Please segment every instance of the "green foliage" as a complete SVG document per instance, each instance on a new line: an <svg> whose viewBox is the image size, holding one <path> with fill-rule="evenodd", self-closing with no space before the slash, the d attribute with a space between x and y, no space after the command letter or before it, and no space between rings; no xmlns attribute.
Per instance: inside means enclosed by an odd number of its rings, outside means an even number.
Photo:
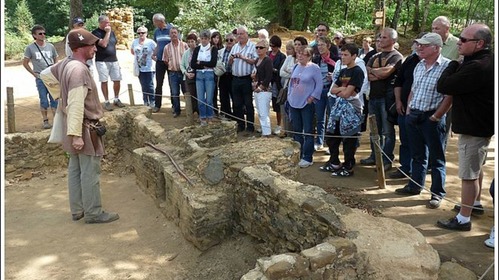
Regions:
<svg viewBox="0 0 499 280"><path fill-rule="evenodd" d="M224 34L229 32L240 25L246 25L250 34L254 32L258 29L264 27L269 21L258 15L257 7L257 2L253 1L219 0L221 1L193 0L187 0L178 3L179 12L177 17L173 21L174 24L186 31L193 30L200 31L206 29L215 29Z"/></svg>
<svg viewBox="0 0 499 280"><path fill-rule="evenodd" d="M34 24L33 15L32 15L28 6L26 0L21 0L17 5L17 6L13 15L12 21L12 25L18 35L26 34L31 34L31 28L32 28Z"/></svg>
<svg viewBox="0 0 499 280"><path fill-rule="evenodd" d="M5 34L5 59L10 59L21 60L23 57L24 51L27 45L31 43L33 39L30 32L21 34L18 34L14 32L6 31Z"/></svg>
<svg viewBox="0 0 499 280"><path fill-rule="evenodd" d="M69 1L51 0L27 0L28 4L33 15L34 20L35 24L40 24L46 28L48 34L53 35L59 35L63 36L67 31L67 26L69 18L70 7L69 6Z"/></svg>

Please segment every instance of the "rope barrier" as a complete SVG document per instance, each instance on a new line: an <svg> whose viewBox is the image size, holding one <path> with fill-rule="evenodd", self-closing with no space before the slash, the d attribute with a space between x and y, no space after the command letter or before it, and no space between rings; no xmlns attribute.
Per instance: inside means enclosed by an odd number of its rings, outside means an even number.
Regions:
<svg viewBox="0 0 499 280"><path fill-rule="evenodd" d="M478 210L481 210L493 212L494 211L493 209L483 208L479 208L475 206L466 205L454 200L450 199L446 197L441 197L442 200L445 200L457 205L459 205L462 207L466 207ZM432 192L431 189L425 188L427 187L422 186L411 178L411 177L400 169L401 168L395 167L399 171L408 179L423 190L427 191L428 192L433 196L439 197L441 196L437 194ZM394 163L384 152L381 146L377 145L384 157L388 159L392 165Z"/></svg>

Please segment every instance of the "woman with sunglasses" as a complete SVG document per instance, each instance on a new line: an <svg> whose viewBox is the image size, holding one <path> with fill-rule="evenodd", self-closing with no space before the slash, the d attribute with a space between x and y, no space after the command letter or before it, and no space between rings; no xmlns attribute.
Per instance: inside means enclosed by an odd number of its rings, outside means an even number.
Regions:
<svg viewBox="0 0 499 280"><path fill-rule="evenodd" d="M270 111L270 104L272 96L271 87L271 83L273 75L273 71L272 60L267 55L267 51L269 46L266 40L262 39L255 46L258 56L255 65L256 72L252 73L251 76L253 80L253 91L257 112L261 127L262 137L270 137L271 133L271 124L269 115Z"/></svg>
<svg viewBox="0 0 499 280"><path fill-rule="evenodd" d="M323 87L323 82L321 72L319 66L311 62L313 52L312 48L308 47L297 52L297 57L298 63L292 73L288 91L288 96L287 100L290 106L291 116L293 126L294 140L300 143L301 147L301 159L298 164L302 169L313 165L314 140L313 131L314 103L320 99Z"/></svg>
<svg viewBox="0 0 499 280"><path fill-rule="evenodd" d="M134 55L134 75L138 76L143 94L143 99L144 105L153 108L155 104L154 91L154 87L155 61L151 58L156 47L156 41L147 38L147 29L144 25L137 29L138 38L134 39L130 50L132 55Z"/></svg>
<svg viewBox="0 0 499 280"><path fill-rule="evenodd" d="M219 51L218 55L224 65L225 65L226 69L225 73L219 77L219 84L218 82L220 92L221 116L222 119L232 118L233 113L231 103L233 98L232 93L232 80L233 78L231 68L229 65L229 61L230 53L232 49L236 42L235 37L233 33L229 33L225 35L225 46Z"/></svg>

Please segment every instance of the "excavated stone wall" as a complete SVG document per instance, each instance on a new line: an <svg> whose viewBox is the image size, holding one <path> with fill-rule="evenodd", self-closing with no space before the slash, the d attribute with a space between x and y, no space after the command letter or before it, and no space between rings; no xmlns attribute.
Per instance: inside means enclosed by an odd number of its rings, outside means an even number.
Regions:
<svg viewBox="0 0 499 280"><path fill-rule="evenodd" d="M177 223L184 236L202 251L219 243L236 231L248 234L262 241L268 249L267 255L278 254L259 259L254 269L241 278L243 279L437 279L440 265L438 254L418 231L410 226L391 219L373 217L356 210L345 207L336 198L318 187L295 182L298 170L296 166L299 159L299 146L294 141L273 139L254 139L237 143L235 122L223 122L205 127L196 126L166 131L157 123L149 119L150 112L142 107L129 107L108 113L105 120L108 128L105 141L107 151L106 162L112 162L114 167L120 165L135 173L138 186L151 197L164 214ZM65 155L57 145L46 144L49 131L23 134L7 134L5 140L7 177L32 169L55 169L65 167L67 163ZM153 144L157 149L150 148L147 143Z"/></svg>

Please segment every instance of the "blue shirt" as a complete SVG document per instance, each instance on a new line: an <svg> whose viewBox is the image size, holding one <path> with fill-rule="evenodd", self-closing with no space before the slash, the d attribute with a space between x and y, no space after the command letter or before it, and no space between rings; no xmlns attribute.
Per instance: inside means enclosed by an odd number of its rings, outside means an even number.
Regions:
<svg viewBox="0 0 499 280"><path fill-rule="evenodd" d="M162 61L163 55L164 47L171 42L171 39L169 34L172 27L172 25L168 23L164 29L157 28L155 29L153 38L154 40L157 44L157 54L156 52L157 61Z"/></svg>

